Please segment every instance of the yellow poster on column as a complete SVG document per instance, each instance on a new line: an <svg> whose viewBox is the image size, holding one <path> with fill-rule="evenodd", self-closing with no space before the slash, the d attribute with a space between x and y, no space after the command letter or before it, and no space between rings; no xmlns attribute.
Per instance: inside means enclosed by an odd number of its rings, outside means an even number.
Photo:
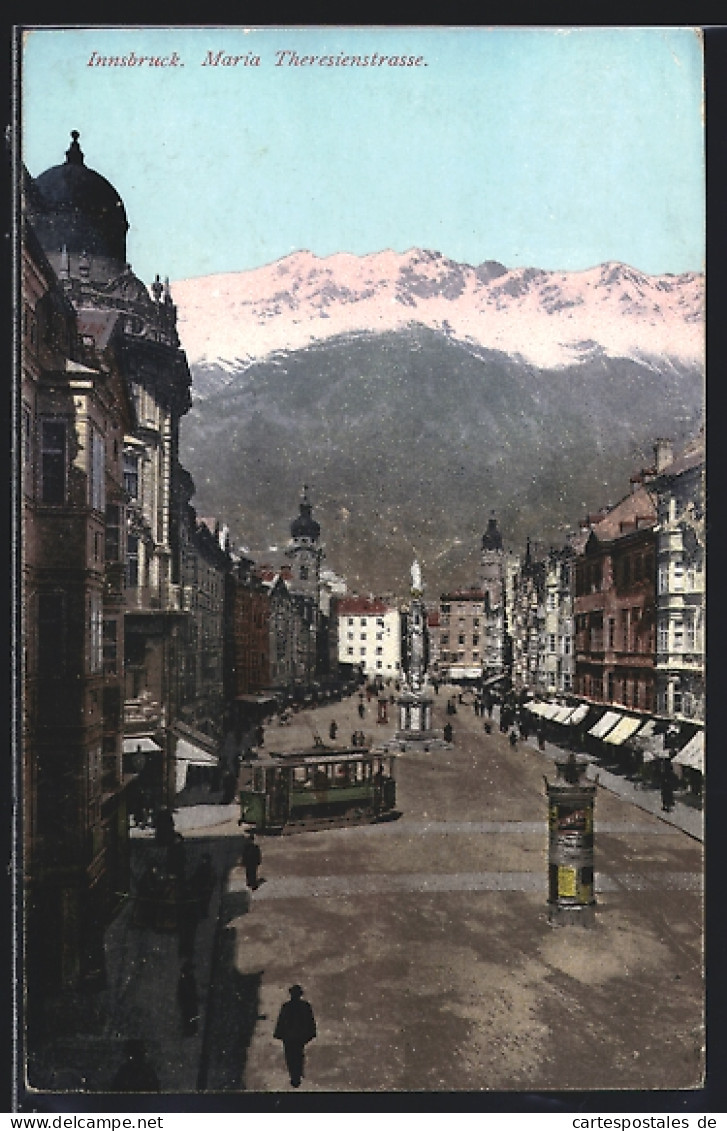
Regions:
<svg viewBox="0 0 727 1131"><path fill-rule="evenodd" d="M558 866L558 895L565 897L576 897L576 869L572 867Z"/></svg>

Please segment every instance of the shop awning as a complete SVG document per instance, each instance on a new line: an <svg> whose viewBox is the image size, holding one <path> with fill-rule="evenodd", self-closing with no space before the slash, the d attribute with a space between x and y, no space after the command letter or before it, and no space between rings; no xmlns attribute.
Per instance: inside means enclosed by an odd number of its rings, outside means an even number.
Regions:
<svg viewBox="0 0 727 1131"><path fill-rule="evenodd" d="M532 702L527 705L527 710L532 714L538 716L542 716L543 712L543 709L545 705L539 702Z"/></svg>
<svg viewBox="0 0 727 1131"><path fill-rule="evenodd" d="M140 736L138 737L125 737L123 740L123 754L148 753L160 753L162 748L148 736Z"/></svg>
<svg viewBox="0 0 727 1131"><path fill-rule="evenodd" d="M693 737L681 751L674 757L673 762L682 766L693 768L703 774L704 772L704 735L701 731L696 734Z"/></svg>
<svg viewBox="0 0 727 1131"><path fill-rule="evenodd" d="M643 723L643 719L627 716L623 716L614 728L605 736L604 741L609 744L620 745L636 732Z"/></svg>
<svg viewBox="0 0 727 1131"><path fill-rule="evenodd" d="M566 724L573 712L573 708L569 706L560 706L552 717L552 721L559 724Z"/></svg>
<svg viewBox="0 0 727 1131"><path fill-rule="evenodd" d="M277 701L275 696L256 694L243 694L235 697L237 702L261 705L273 703Z"/></svg>
<svg viewBox="0 0 727 1131"><path fill-rule="evenodd" d="M589 709L588 704L582 704L575 708L568 720L568 725L577 725L584 721L588 713Z"/></svg>
<svg viewBox="0 0 727 1131"><path fill-rule="evenodd" d="M191 765L200 766L217 766L219 761L218 756L203 749L199 746L184 738L177 738L175 754L177 761L184 761Z"/></svg>
<svg viewBox="0 0 727 1131"><path fill-rule="evenodd" d="M618 723L622 716L615 712L609 712L607 711L597 723L587 732L595 738L604 738L607 733Z"/></svg>

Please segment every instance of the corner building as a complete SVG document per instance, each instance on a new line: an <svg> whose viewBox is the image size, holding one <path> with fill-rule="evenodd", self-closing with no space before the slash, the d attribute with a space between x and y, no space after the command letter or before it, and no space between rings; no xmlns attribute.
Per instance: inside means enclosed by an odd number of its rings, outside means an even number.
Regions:
<svg viewBox="0 0 727 1131"><path fill-rule="evenodd" d="M64 163L48 169L35 180L29 204L30 217L42 247L78 317L88 346L97 345L107 333L109 317L115 317L117 361L134 411L136 425L124 435L123 450L125 502L119 517L119 535L126 567L124 628L125 646L123 723L127 758L142 745L146 764L142 767L153 807L170 803L174 789L174 724L180 709L184 604L182 599L179 509L174 505L181 473L178 457L180 419L191 405L189 368L176 331L176 312L168 286L157 278L149 289L135 276L126 258L127 215L120 195L104 177L87 166L75 130Z"/></svg>

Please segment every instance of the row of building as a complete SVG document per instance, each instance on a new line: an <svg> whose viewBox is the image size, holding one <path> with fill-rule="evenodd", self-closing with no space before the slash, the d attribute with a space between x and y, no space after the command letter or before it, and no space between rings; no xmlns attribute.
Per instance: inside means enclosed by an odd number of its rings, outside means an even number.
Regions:
<svg viewBox="0 0 727 1131"><path fill-rule="evenodd" d="M339 693L354 677L354 667L338 664L335 603L342 584L331 574L322 576L320 530L304 492L282 564L268 568L234 552L225 526L195 513L193 480L179 459L179 423L191 405L191 379L168 283L156 278L149 288L135 276L126 258L128 222L122 199L106 179L86 165L75 130L64 161L33 179L22 170L17 407L18 463L18 680L22 702L18 738L22 771L22 850L29 1010L53 989L95 977L100 967L104 928L129 890L129 813L142 802L153 808L172 808L193 767L223 768L265 714L286 702Z"/></svg>

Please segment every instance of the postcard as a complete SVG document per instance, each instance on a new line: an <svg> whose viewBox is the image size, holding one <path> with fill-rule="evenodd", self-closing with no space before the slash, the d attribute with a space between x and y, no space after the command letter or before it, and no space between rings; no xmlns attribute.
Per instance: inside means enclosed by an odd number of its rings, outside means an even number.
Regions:
<svg viewBox="0 0 727 1131"><path fill-rule="evenodd" d="M18 725L17 729L18 1109L92 1111L103 1095L125 1110L185 1110L168 1103L236 1104L241 1093L289 1105L319 1097L473 1094L486 1111L507 1096L633 1091L687 1095L705 1086L703 839L705 684L705 179L702 33L698 27L44 26L17 28L18 333L22 351L15 379Z"/></svg>

